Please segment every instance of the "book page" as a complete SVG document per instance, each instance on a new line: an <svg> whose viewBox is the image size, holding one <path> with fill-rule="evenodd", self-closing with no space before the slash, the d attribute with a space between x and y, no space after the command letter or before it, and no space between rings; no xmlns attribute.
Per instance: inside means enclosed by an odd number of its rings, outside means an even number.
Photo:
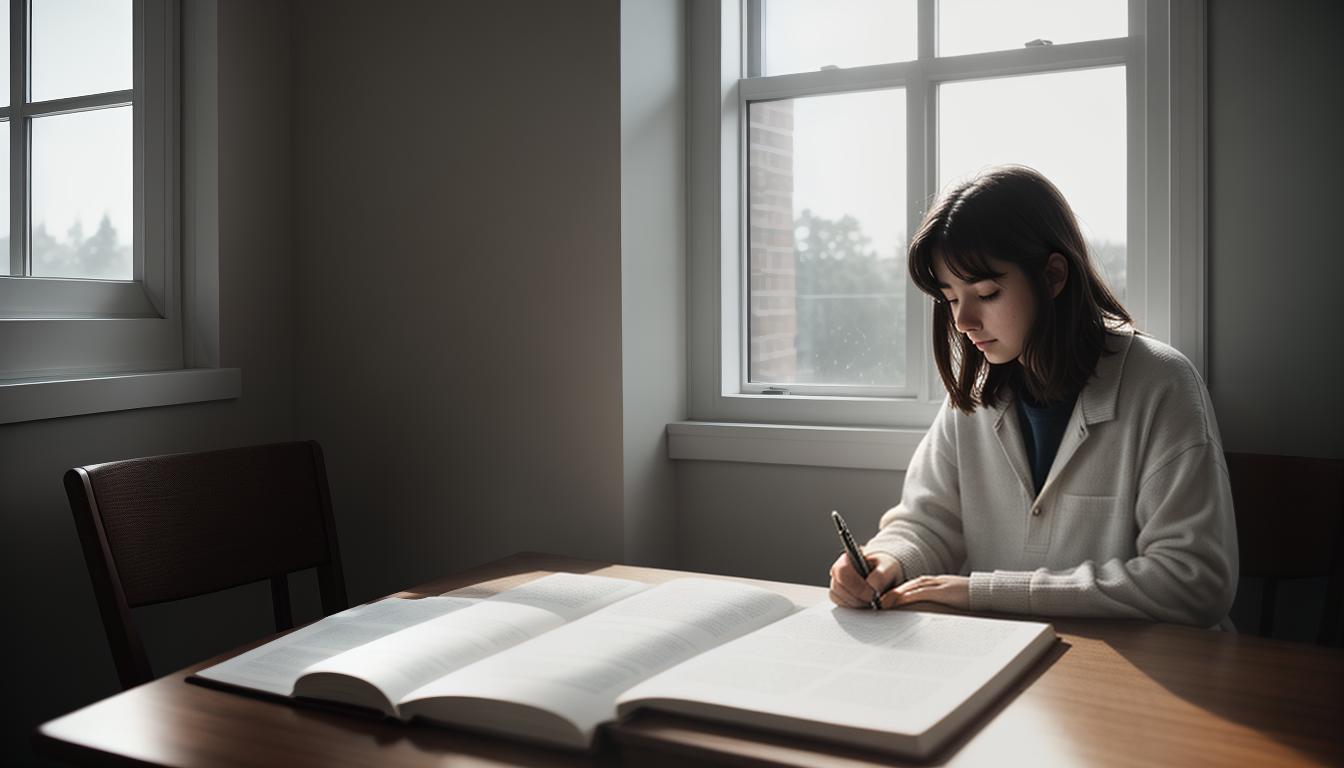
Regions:
<svg viewBox="0 0 1344 768"><path fill-rule="evenodd" d="M678 579L661 585L413 691L403 699L402 712L453 722L472 721L471 700L494 699L552 712L572 723L585 744L598 723L614 718L616 695L634 684L699 653L789 615L797 608L785 597L757 587L732 582L701 579ZM507 723L498 723L497 730L508 731Z"/></svg>
<svg viewBox="0 0 1344 768"><path fill-rule="evenodd" d="M371 702L348 700L340 696L341 683L332 677L353 678L369 684L381 694L380 708L393 715L392 705L407 693L454 670L549 631L579 617L643 591L648 585L630 580L558 572L480 601L464 610L435 618L390 634L308 666L294 688L294 694L366 704Z"/></svg>
<svg viewBox="0 0 1344 768"><path fill-rule="evenodd" d="M956 709L1046 632L1053 639L1053 631L1046 624L905 611L861 611L822 604L705 654L631 689L621 696L621 714L652 700L683 700L846 727L918 735ZM696 708L671 707L677 711L695 714Z"/></svg>
<svg viewBox="0 0 1344 768"><path fill-rule="evenodd" d="M376 602L357 606L327 617L266 644L196 673L199 677L271 693L288 696L302 671L313 664L388 634L476 604L480 600L454 597L427 597L418 599L389 598Z"/></svg>

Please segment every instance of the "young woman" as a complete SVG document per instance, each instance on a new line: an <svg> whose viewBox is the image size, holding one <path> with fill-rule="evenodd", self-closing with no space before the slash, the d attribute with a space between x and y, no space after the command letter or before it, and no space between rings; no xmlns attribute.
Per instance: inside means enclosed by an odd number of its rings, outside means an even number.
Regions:
<svg viewBox="0 0 1344 768"><path fill-rule="evenodd" d="M953 189L928 214L909 248L909 272L916 285L935 299L932 348L948 398L909 462L900 503L882 516L878 532L863 549L872 573L862 580L842 553L831 569L831 599L841 606L864 607L878 594L883 608L927 600L969 610L1064 616L1111 616L1231 628L1226 616L1236 590L1238 563L1235 521L1221 442L1207 390L1190 362L1178 350L1130 329L1132 320L1091 265L1076 219L1059 191L1037 171L1010 165L991 170Z"/></svg>

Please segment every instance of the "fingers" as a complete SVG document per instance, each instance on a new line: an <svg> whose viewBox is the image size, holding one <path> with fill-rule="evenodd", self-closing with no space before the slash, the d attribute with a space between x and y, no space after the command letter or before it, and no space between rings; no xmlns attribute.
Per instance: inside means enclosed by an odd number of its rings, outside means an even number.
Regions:
<svg viewBox="0 0 1344 768"><path fill-rule="evenodd" d="M899 601L900 597L899 593L893 589L882 594L879 598L880 608L884 610L894 608L900 605Z"/></svg>
<svg viewBox="0 0 1344 768"><path fill-rule="evenodd" d="M865 556L870 565L870 573L866 580L874 596L886 591L894 584L901 583L902 568L899 561L887 553L875 553Z"/></svg>
<svg viewBox="0 0 1344 768"><path fill-rule="evenodd" d="M952 575L928 575L915 578L901 584L881 597L882 608L896 607L921 602L935 602L957 608L966 608L966 578Z"/></svg>
<svg viewBox="0 0 1344 768"><path fill-rule="evenodd" d="M833 580L831 585L829 594L831 599L835 604L847 607L861 607L866 606L868 602L849 591L838 582Z"/></svg>
<svg viewBox="0 0 1344 768"><path fill-rule="evenodd" d="M833 564L830 573L831 579L830 590L832 594L832 601L839 605L856 608L869 607L874 594L854 568L847 555L843 551Z"/></svg>
<svg viewBox="0 0 1344 768"><path fill-rule="evenodd" d="M895 607L908 604L935 599L940 585L939 577L926 575L915 578L900 584L882 595L880 601L883 608Z"/></svg>
<svg viewBox="0 0 1344 768"><path fill-rule="evenodd" d="M859 575L843 551L832 566L830 572L831 583L830 588L835 603L852 607L867 606L876 593Z"/></svg>
<svg viewBox="0 0 1344 768"><path fill-rule="evenodd" d="M859 600L847 593L838 592L833 589L828 593L831 600L834 604L842 607L853 608L865 608L870 606L868 602Z"/></svg>

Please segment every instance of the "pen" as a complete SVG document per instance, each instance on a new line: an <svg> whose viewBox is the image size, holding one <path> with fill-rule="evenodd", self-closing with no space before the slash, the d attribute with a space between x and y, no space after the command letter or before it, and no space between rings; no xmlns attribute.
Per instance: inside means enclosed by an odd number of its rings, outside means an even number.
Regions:
<svg viewBox="0 0 1344 768"><path fill-rule="evenodd" d="M866 579L870 572L865 560L862 556L847 526L839 512L832 510L831 515L852 565L862 578ZM875 596L870 603L872 609L877 611L881 608L879 596Z"/></svg>

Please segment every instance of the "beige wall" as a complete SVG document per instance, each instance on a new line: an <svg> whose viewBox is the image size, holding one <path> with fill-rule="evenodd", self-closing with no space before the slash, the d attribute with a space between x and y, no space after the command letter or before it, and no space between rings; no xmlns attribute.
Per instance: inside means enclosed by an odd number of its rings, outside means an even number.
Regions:
<svg viewBox="0 0 1344 768"><path fill-rule="evenodd" d="M1252 0L1220 0L1209 4L1209 208L1210 388L1228 450L1344 458L1344 412L1337 405L1344 376L1338 293L1344 282L1344 253L1338 225L1344 175L1344 146L1338 136L1344 121L1344 100L1339 97L1339 74L1344 71L1344 4L1328 0L1263 3Z"/></svg>
<svg viewBox="0 0 1344 768"><path fill-rule="evenodd" d="M677 461L677 568L818 585L826 584L829 567L842 548L828 512L839 509L861 543L876 529L878 519L899 495L902 472L705 461Z"/></svg>
<svg viewBox="0 0 1344 768"><path fill-rule="evenodd" d="M620 557L623 541L620 207L619 18L617 0L590 3L512 2L473 3L407 2L295 2L293 46L294 229L298 335L298 432L320 440L325 449L351 598L364 599L455 569L528 548L592 557Z"/></svg>

